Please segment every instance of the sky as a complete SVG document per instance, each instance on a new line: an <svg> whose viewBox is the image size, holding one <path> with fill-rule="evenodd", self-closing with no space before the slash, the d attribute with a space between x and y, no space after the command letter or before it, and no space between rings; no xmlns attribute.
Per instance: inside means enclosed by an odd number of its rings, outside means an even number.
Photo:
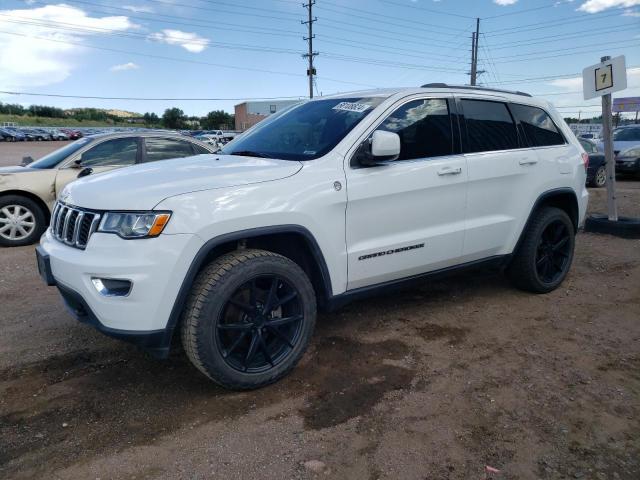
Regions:
<svg viewBox="0 0 640 480"><path fill-rule="evenodd" d="M244 99L303 97L308 96L307 62L302 56L308 49L305 39L307 11L300 0L73 0L0 0L0 92L23 92L19 95L0 93L0 102L55 105L62 108L81 107L114 108L138 112L161 112L176 105L190 115L202 115L218 108L232 113L234 105ZM613 96L640 96L640 0L317 0L312 12L317 21L313 24L317 95L381 87L411 87L432 82L469 84L471 33L480 17L479 83L491 87L526 91L549 99L567 116L589 117L600 110L598 99L583 100L581 73L584 67L597 63L602 55L626 55L629 89ZM131 97L144 100L75 98L51 96L30 96L23 93L96 97Z"/></svg>

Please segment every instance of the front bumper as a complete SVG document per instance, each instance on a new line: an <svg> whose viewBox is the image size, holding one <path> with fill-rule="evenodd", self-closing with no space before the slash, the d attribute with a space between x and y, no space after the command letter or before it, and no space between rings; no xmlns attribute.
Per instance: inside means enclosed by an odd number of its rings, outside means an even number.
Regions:
<svg viewBox="0 0 640 480"><path fill-rule="evenodd" d="M178 293L192 260L203 243L195 234L163 235L153 239L125 240L111 234L93 233L85 250L76 249L58 241L47 231L41 240L38 257L47 258L43 263L48 263L50 281L43 275L48 284L54 283L59 290L68 308L77 319L93 326L107 335L132 342L149 350L157 356L167 356L174 326L167 324ZM134 285L127 296L105 296L97 291L92 282L92 278L128 279Z"/></svg>
<svg viewBox="0 0 640 480"><path fill-rule="evenodd" d="M631 160L624 159L616 160L615 168L617 173L640 173L640 159L629 159Z"/></svg>

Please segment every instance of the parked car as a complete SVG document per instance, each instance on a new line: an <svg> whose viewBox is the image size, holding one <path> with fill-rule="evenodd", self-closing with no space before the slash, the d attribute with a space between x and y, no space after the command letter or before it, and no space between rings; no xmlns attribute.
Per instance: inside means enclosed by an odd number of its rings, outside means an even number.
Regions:
<svg viewBox="0 0 640 480"><path fill-rule="evenodd" d="M631 174L640 175L640 143L634 147L629 148L618 153L616 157L616 172L623 174Z"/></svg>
<svg viewBox="0 0 640 480"><path fill-rule="evenodd" d="M614 154L617 155L621 152L640 145L640 125L635 124L633 125L628 125L616 128L613 132L612 137L614 145ZM603 142L599 142L598 147L599 151L604 151L604 146Z"/></svg>
<svg viewBox="0 0 640 480"><path fill-rule="evenodd" d="M0 128L0 138L4 141L25 141L25 136L21 132L13 130L9 128Z"/></svg>
<svg viewBox="0 0 640 480"><path fill-rule="evenodd" d="M606 167L606 162L604 154L598 151L597 145L594 141L583 138L578 138L579 142L587 153L589 158L588 164L586 181L588 186L598 188L603 187L606 183L607 178Z"/></svg>
<svg viewBox="0 0 640 480"><path fill-rule="evenodd" d="M212 153L215 149L198 141L171 134L143 133L120 133L86 137L69 144L35 161L27 157L21 166L0 168L0 246L27 245L36 242L48 225L53 204L60 191L70 182L81 177L135 164Z"/></svg>
<svg viewBox="0 0 640 480"><path fill-rule="evenodd" d="M83 133L78 130L69 129L65 128L61 128L60 131L64 133L68 136L68 138L72 140L76 140L83 137Z"/></svg>
<svg viewBox="0 0 640 480"><path fill-rule="evenodd" d="M221 139L215 135L206 134L203 134L193 137L200 141L206 143L215 147L220 148L224 145Z"/></svg>
<svg viewBox="0 0 640 480"><path fill-rule="evenodd" d="M33 140L38 141L44 141L51 140L52 138L49 132L46 131L42 129L35 128L31 128L29 129L25 129L27 134L31 136Z"/></svg>
<svg viewBox="0 0 640 480"><path fill-rule="evenodd" d="M278 380L294 368L310 342L318 306L328 309L408 281L478 266L504 268L516 287L542 294L556 289L567 275L573 258L575 233L585 217L588 195L585 185L587 155L560 115L548 102L517 92L433 84L423 88L362 92L312 99L262 121L206 161L196 158L135 167L73 182L61 192L50 226L36 250L40 272L48 285L56 285L73 315L108 335L129 340L162 357L167 357L174 332L178 332L187 355L200 372L231 390L257 388Z"/></svg>
<svg viewBox="0 0 640 480"><path fill-rule="evenodd" d="M68 135L62 131L57 129L53 129L48 133L50 133L52 140L61 141L65 140L69 140L69 135Z"/></svg>

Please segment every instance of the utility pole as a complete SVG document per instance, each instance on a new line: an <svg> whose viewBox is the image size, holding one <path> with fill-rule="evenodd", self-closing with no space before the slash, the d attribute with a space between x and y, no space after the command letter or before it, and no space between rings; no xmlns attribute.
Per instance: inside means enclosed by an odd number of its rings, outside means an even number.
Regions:
<svg viewBox="0 0 640 480"><path fill-rule="evenodd" d="M477 69L478 57L479 36L480 26L480 18L476 18L476 31L472 35L472 53L471 76L471 80L470 84L475 87L477 83L477 77L479 73Z"/></svg>
<svg viewBox="0 0 640 480"><path fill-rule="evenodd" d="M303 37L304 40L308 42L308 53L302 55L302 57L308 59L308 65L307 74L309 82L309 98L313 98L313 94L314 78L316 74L316 71L313 64L313 58L319 54L313 51L313 39L315 36L313 33L313 25L318 19L312 15L312 7L316 4L315 0L309 0L309 3L303 5L308 11L308 21L301 21L301 24L306 24L308 27L308 37Z"/></svg>

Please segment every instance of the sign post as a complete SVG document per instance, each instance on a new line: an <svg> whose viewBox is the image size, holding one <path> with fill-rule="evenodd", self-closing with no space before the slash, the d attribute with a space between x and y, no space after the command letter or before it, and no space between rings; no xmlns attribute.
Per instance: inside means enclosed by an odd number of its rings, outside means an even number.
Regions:
<svg viewBox="0 0 640 480"><path fill-rule="evenodd" d="M615 162L612 135L612 104L611 93L626 89L627 86L625 56L620 56L613 58L606 56L601 58L601 63L583 69L583 85L584 99L586 100L600 96L602 101L603 138L607 177L607 205L609 221L618 222L618 217L615 190Z"/></svg>

